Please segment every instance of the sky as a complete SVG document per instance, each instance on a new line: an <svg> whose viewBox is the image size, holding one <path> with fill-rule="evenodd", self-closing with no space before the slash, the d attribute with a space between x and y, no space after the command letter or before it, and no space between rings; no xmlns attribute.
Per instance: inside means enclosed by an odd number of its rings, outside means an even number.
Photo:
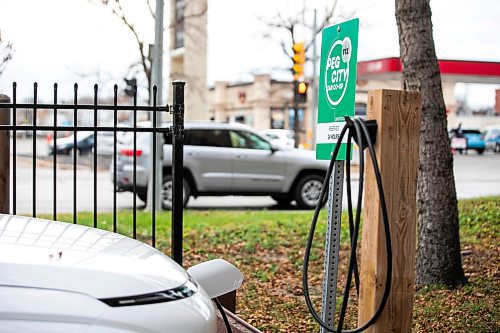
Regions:
<svg viewBox="0 0 500 333"><path fill-rule="evenodd" d="M58 81L60 98L72 99L73 83L78 82L80 95L92 95L93 83L99 82L101 94L111 95L113 82L122 85L130 64L136 62L139 56L132 35L123 24L106 9L87 0L0 0L0 28L3 39L13 43L15 50L14 57L0 79L0 93L11 95L13 81L18 82L18 96L32 96L33 82L39 83L39 96L51 100L53 83ZM284 15L297 13L304 5L312 12L315 7L320 14L324 7L332 1L319 0L208 0L208 83L212 85L216 81L250 81L255 73L270 73L277 79L287 79L290 73L279 69L290 65L290 60L284 55L278 41L262 37L269 30L258 18L270 19L279 12ZM445 59L500 61L500 0L431 0L435 44L438 58ZM358 61L399 56L397 28L394 13L394 0L339 0L338 13L359 17L361 24L359 35ZM143 5L146 0L123 0L141 34L145 36L151 44L154 40L154 24ZM470 85L466 87L462 86L457 87L457 94L466 94L477 107L494 105L494 86ZM168 33L164 32L164 44L168 46ZM168 77L168 66L164 66L164 77ZM336 18L335 24L343 19Z"/></svg>

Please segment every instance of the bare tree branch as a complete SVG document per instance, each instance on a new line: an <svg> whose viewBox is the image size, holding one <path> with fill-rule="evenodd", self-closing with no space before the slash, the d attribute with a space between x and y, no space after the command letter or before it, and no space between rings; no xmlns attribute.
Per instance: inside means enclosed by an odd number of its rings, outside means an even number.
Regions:
<svg viewBox="0 0 500 333"><path fill-rule="evenodd" d="M285 16L279 11L274 14L271 18L265 18L261 16L257 16L257 19L266 25L268 30L262 34L264 38L275 40L276 39L273 35L273 32L282 31L287 35L289 40L288 42L282 36L279 40L275 41L280 44L282 50L285 55L290 58L294 55L291 52L291 47L294 43L298 42L296 34L297 28L302 27L310 31L312 36L313 33L318 34L326 27L331 24L331 22L334 16L340 16L337 12L337 7L338 1L334 0L331 5L324 8L321 22L317 25L315 31L312 24L308 24L308 22L303 22L303 13L307 11L305 7L303 8L293 15ZM306 53L312 46L312 38L304 40L304 45ZM310 58L306 57L306 60L311 60ZM350 16L352 17L352 12Z"/></svg>
<svg viewBox="0 0 500 333"><path fill-rule="evenodd" d="M12 59L14 51L12 43L8 42L4 45L4 43L2 39L1 30L0 33L0 76L1 76L6 67L8 62Z"/></svg>
<svg viewBox="0 0 500 333"><path fill-rule="evenodd" d="M147 0L148 8L151 15L154 20L156 19L155 9L154 11L153 7L154 9L154 4L153 4L152 0Z"/></svg>
<svg viewBox="0 0 500 333"><path fill-rule="evenodd" d="M131 69L138 66L141 68L147 80L148 90L151 85L151 64L147 54L146 53L149 48L148 48L144 38L140 36L138 31L132 23L132 21L125 13L122 1L120 0L89 0L90 2L110 8L113 15L122 21L127 28L132 33L140 55L140 60L136 63L132 64L127 72L127 76L131 73ZM153 20L156 17L152 6L152 0L145 0L145 5L147 6Z"/></svg>

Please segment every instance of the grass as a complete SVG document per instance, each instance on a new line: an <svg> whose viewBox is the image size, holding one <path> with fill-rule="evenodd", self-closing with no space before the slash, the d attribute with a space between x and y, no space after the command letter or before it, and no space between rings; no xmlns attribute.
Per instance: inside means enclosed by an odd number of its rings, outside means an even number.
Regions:
<svg viewBox="0 0 500 333"><path fill-rule="evenodd" d="M266 332L310 332L318 330L318 326L314 323L305 306L302 293L301 276L304 249L312 215L312 211L248 211L244 210L226 211L214 210L206 211L186 210L184 217L184 265L189 266L213 258L223 258L233 263L242 270L245 276L245 283L238 293L238 314L253 325ZM469 283L461 288L451 289L441 286L433 286L421 289L415 295L413 324L415 332L500 332L499 296L500 292L498 273L499 265L500 209L500 197L485 198L459 201L461 242L463 253L463 264ZM322 211L315 236L316 240L311 255L310 278L311 293L317 305L320 300L322 279L323 251L326 211ZM162 213L157 216L156 243L158 248L168 254L170 249L170 213ZM151 242L151 217L149 213L137 212L137 233L139 240ZM130 212L120 212L117 216L118 232L128 235L132 235L132 217ZM341 234L342 249L340 257L345 259L340 269L345 271L348 233L344 222ZM109 230L113 227L112 214L99 214L98 227ZM78 217L78 224L93 225L93 214L81 213ZM347 323L353 328L356 323L355 301L351 306ZM71 222L72 215L60 215L59 220ZM341 271L340 280L346 279ZM344 214L343 221L348 219Z"/></svg>

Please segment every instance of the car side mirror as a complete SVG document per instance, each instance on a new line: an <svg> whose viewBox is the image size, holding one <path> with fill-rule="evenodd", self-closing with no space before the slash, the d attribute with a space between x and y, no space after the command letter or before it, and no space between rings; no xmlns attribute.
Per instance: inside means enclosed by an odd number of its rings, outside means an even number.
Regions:
<svg viewBox="0 0 500 333"><path fill-rule="evenodd" d="M273 154L281 149L280 148L276 143L270 143L270 146L271 154Z"/></svg>
<svg viewBox="0 0 500 333"><path fill-rule="evenodd" d="M243 281L243 275L240 270L230 263L222 259L214 259L194 266L187 269L187 271L203 288L212 299L236 290L240 287Z"/></svg>

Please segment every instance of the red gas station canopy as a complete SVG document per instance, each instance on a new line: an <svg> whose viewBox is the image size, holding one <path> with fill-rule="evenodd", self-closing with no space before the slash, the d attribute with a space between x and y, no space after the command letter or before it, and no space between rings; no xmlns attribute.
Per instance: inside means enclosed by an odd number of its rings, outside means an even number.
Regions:
<svg viewBox="0 0 500 333"><path fill-rule="evenodd" d="M453 60L438 60L443 81L449 81L473 83L489 83L500 84L500 62L487 62L475 61ZM357 76L359 80L388 80L401 79L402 65L398 57L389 58L359 62L357 66Z"/></svg>

